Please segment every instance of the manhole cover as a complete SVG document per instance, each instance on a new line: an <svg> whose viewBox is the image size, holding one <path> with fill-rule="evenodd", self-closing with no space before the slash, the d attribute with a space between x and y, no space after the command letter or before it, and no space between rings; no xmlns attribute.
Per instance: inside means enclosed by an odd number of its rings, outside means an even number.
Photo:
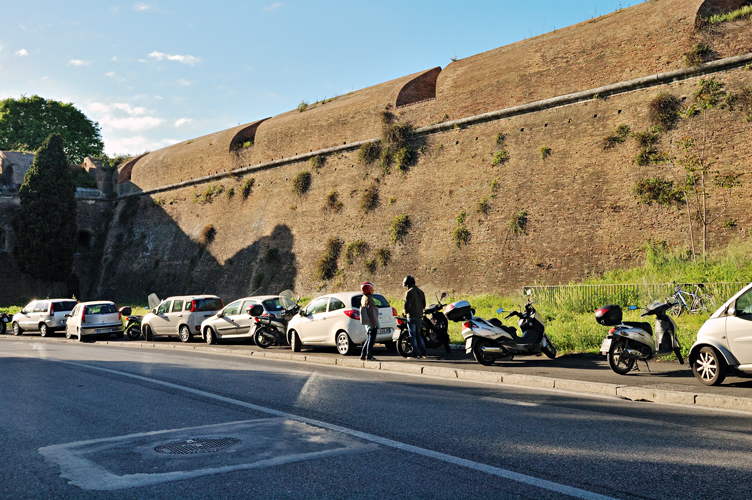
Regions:
<svg viewBox="0 0 752 500"><path fill-rule="evenodd" d="M241 442L241 440L233 438L197 438L181 441L177 441L158 446L154 448L156 452L166 454L178 454L182 455L191 454L211 453L221 451L231 447Z"/></svg>

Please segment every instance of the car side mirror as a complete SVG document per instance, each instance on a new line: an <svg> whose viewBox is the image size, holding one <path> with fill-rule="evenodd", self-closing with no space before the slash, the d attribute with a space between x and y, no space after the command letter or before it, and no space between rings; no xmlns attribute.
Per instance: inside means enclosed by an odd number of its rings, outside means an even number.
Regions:
<svg viewBox="0 0 752 500"><path fill-rule="evenodd" d="M120 309L119 311L122 315L127 316L128 316L132 314L132 308L129 306L125 306L121 308Z"/></svg>
<svg viewBox="0 0 752 500"><path fill-rule="evenodd" d="M67 314L63 315L67 318L69 318L73 316L70 314Z"/></svg>
<svg viewBox="0 0 752 500"><path fill-rule="evenodd" d="M156 315L157 313L157 309L155 308L151 310L152 313Z"/></svg>
<svg viewBox="0 0 752 500"><path fill-rule="evenodd" d="M737 311L734 305L731 305L727 310L727 315L730 316L735 316L737 315Z"/></svg>

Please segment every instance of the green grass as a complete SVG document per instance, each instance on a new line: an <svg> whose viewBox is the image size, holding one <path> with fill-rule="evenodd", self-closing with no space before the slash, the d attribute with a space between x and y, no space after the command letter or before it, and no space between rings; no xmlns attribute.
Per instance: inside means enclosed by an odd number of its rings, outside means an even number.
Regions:
<svg viewBox="0 0 752 500"><path fill-rule="evenodd" d="M729 21L731 21L747 16L748 18L752 18L752 5L748 5L727 13L714 15L708 19L708 23L712 24Z"/></svg>

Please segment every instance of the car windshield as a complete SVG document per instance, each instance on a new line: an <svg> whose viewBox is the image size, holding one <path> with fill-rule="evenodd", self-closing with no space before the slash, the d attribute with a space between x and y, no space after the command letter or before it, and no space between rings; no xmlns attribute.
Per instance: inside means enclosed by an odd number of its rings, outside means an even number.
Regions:
<svg viewBox="0 0 752 500"><path fill-rule="evenodd" d="M283 307L281 306L279 298L269 299L263 301L262 303L266 311L272 312L281 311L283 310Z"/></svg>
<svg viewBox="0 0 752 500"><path fill-rule="evenodd" d="M85 306L85 315L109 314L118 312L113 304L95 304Z"/></svg>
<svg viewBox="0 0 752 500"><path fill-rule="evenodd" d="M199 299L195 300L196 306L195 312L217 311L223 308L223 304L220 298L207 298L205 299Z"/></svg>
<svg viewBox="0 0 752 500"><path fill-rule="evenodd" d="M53 312L63 312L72 311L77 304L77 302L73 301L66 301L62 302L53 302Z"/></svg>
<svg viewBox="0 0 752 500"><path fill-rule="evenodd" d="M379 308L389 307L389 304L386 298L378 294L374 294L373 297L374 301ZM361 301L362 295L357 295L352 297L351 302L353 308L359 309L361 306Z"/></svg>

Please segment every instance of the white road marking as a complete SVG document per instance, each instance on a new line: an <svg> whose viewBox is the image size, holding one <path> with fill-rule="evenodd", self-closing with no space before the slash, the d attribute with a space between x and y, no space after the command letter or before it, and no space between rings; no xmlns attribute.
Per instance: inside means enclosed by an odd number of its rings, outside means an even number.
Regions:
<svg viewBox="0 0 752 500"><path fill-rule="evenodd" d="M509 399L505 399L493 397L482 397L481 400L517 406L532 407L537 407L542 405L538 403L519 401Z"/></svg>
<svg viewBox="0 0 752 500"><path fill-rule="evenodd" d="M125 372L74 362L47 358L47 360L130 378L153 384L162 386L253 410L259 412L300 422L341 433L374 443L456 465L532 486L573 497L588 500L614 500L613 498L576 488L476 462L397 441L333 424L288 413L239 400L168 382L162 381Z"/></svg>

